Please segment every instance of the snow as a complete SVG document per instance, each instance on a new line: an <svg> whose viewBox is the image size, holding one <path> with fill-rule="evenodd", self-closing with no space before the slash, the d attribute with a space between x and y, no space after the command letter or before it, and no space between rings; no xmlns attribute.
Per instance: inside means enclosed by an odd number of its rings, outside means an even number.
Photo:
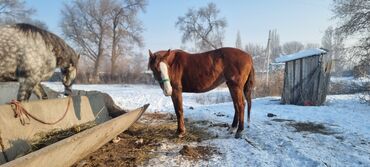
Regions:
<svg viewBox="0 0 370 167"><path fill-rule="evenodd" d="M307 57L323 54L327 53L328 52L322 49L316 48L311 48L313 49L308 49L300 51L296 53L288 55L280 55L280 57L276 58L276 62L278 62L280 63L294 60Z"/></svg>
<svg viewBox="0 0 370 167"><path fill-rule="evenodd" d="M227 128L217 127L210 127L209 131L218 135L218 138L191 144L209 145L216 148L223 154L214 156L208 161L203 160L195 162L183 158L178 152L182 146L178 144L164 143L159 151L165 153L148 161L151 166L267 166L364 166L370 166L370 105L360 103L359 94L350 95L334 95L328 96L324 106L307 106L281 105L278 97L269 97L253 99L253 103L250 128L244 128L244 139L235 139L233 135L227 132ZM171 98L164 96L158 85L74 85L73 89L96 90L110 94L118 105L125 108L136 108L150 102L149 112L157 111L174 113ZM200 94L184 93L183 95L185 118L193 120L206 120L216 123L231 123L234 114L234 110L228 90L224 88L218 88L207 93ZM330 130L331 134L325 134L306 132L296 132L294 128L288 124L292 122L312 122L316 124L322 124ZM54 90L63 91L63 85L55 83L43 83ZM266 117L269 112L278 116L272 118ZM276 118L284 121L271 121ZM251 141L253 145L249 144L246 140Z"/></svg>
<svg viewBox="0 0 370 167"><path fill-rule="evenodd" d="M348 84L353 83L357 85L361 85L359 86L366 84L366 83L370 83L370 76L366 76L368 77L361 77L357 78L351 77L331 77L330 80L331 82L336 83L346 83Z"/></svg>

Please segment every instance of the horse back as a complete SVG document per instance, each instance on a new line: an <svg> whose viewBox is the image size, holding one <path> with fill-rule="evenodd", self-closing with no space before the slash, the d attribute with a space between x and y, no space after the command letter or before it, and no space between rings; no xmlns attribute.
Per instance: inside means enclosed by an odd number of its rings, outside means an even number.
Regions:
<svg viewBox="0 0 370 167"><path fill-rule="evenodd" d="M23 32L11 25L0 26L0 81L15 81L21 74L23 78L30 74L34 74L33 77L40 77L36 80L42 80L46 79L51 76L56 65L56 60L52 52L51 48L47 46L40 35L30 35Z"/></svg>

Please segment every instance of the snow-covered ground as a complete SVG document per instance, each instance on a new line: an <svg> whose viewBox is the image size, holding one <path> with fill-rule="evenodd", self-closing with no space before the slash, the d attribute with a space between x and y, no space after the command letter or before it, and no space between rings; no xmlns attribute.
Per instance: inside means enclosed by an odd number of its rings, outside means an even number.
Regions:
<svg viewBox="0 0 370 167"><path fill-rule="evenodd" d="M250 128L245 128L244 139L235 139L233 135L227 133L227 128L208 128L212 133L216 133L219 137L215 139L204 141L200 144L216 147L223 154L217 155L207 161L190 161L177 154L171 152L177 151L182 147L175 144L162 145L161 151L169 153L150 160L150 165L156 166L280 166L370 166L370 106L366 104L361 104L358 95L333 95L328 97L324 106L305 106L283 105L279 104L279 97L269 97L253 99L253 103ZM124 108L136 108L150 102L149 112L157 111L174 113L171 99L163 95L159 86L137 85L73 85L74 89L103 91L111 95L117 104ZM206 120L216 123L231 123L234 113L233 106L227 89L219 88L207 93L199 94L184 93L184 102L185 117L194 120ZM324 125L330 133L326 134L307 132L296 132L295 128L289 125L295 122L311 122ZM63 91L63 85L55 83L43 83L49 87L58 91ZM268 112L277 115L276 117L267 117ZM248 143L247 140L253 143Z"/></svg>
<svg viewBox="0 0 370 167"><path fill-rule="evenodd" d="M370 82L370 76L366 77L362 77L358 78L350 77L331 77L330 80L332 83L347 83L347 85L354 84L355 84L359 86L361 86L365 85L365 84Z"/></svg>

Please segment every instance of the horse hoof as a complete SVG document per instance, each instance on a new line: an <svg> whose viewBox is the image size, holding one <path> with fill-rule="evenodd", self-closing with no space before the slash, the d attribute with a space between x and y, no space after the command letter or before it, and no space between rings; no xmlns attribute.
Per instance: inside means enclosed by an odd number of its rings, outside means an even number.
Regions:
<svg viewBox="0 0 370 167"><path fill-rule="evenodd" d="M242 136L241 132L237 132L235 135L235 138L238 139L242 138Z"/></svg>
<svg viewBox="0 0 370 167"><path fill-rule="evenodd" d="M230 135L231 134L232 134L236 132L237 128L236 127L234 128L235 127L230 127L228 130Z"/></svg>
<svg viewBox="0 0 370 167"><path fill-rule="evenodd" d="M184 133L180 133L178 134L178 138L182 138L185 137L185 131Z"/></svg>
<svg viewBox="0 0 370 167"><path fill-rule="evenodd" d="M178 138L183 138L185 136L186 132L185 130L177 130L177 132L176 133Z"/></svg>

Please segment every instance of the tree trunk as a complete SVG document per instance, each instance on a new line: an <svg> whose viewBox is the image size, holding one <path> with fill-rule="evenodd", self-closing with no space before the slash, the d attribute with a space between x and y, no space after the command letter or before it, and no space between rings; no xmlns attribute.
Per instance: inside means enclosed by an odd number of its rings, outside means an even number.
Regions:
<svg viewBox="0 0 370 167"><path fill-rule="evenodd" d="M92 82L93 83L99 83L100 81L99 74L99 70L101 63L103 59L103 54L104 50L103 45L103 38L104 30L101 30L100 36L99 39L98 50L98 54L95 62L93 75Z"/></svg>
<svg viewBox="0 0 370 167"><path fill-rule="evenodd" d="M113 31L112 44L111 61L111 73L110 71L111 77L110 75L111 79L111 80L115 80L114 79L116 72L116 61L118 56L117 53L117 43L118 45L116 30L115 26L114 25Z"/></svg>

